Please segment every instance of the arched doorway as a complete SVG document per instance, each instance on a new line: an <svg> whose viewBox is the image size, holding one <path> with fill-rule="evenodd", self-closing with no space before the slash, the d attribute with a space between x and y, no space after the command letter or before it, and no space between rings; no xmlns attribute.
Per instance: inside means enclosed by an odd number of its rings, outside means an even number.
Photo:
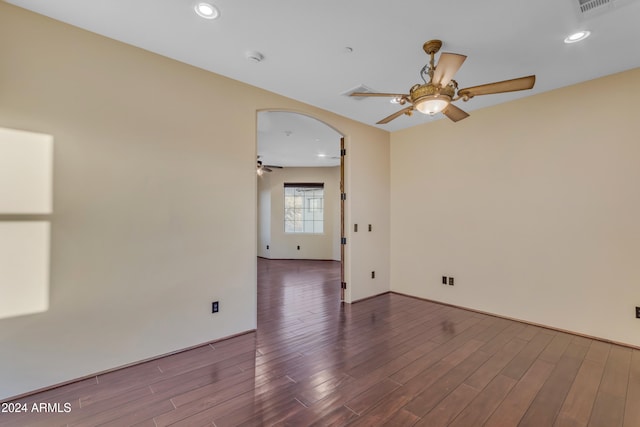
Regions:
<svg viewBox="0 0 640 427"><path fill-rule="evenodd" d="M344 255L342 241L344 234L344 184L343 139L341 134L323 122L304 114L287 111L260 111L257 117L257 202L258 222L257 251L258 257L268 259L331 260L340 262L343 277ZM345 298L341 291L341 299Z"/></svg>

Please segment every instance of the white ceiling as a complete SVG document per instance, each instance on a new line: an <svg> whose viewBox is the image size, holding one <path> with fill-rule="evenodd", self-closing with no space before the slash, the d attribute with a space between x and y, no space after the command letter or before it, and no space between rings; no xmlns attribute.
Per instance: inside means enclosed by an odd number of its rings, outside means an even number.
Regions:
<svg viewBox="0 0 640 427"><path fill-rule="evenodd" d="M287 112L267 111L258 113L258 124L257 153L264 165L273 165L287 167L319 167L336 166L340 164L340 134L329 126L315 119L305 115Z"/></svg>
<svg viewBox="0 0 640 427"><path fill-rule="evenodd" d="M466 103L458 101L457 106L468 111L638 67L640 63L640 0L613 0L590 16L580 15L577 6L580 0L468 0L446 1L409 0L393 2L378 0L327 0L310 2L297 0L211 0L221 11L217 20L205 20L194 14L194 0L8 0L8 2L97 33L331 111L370 125L400 109L385 98L355 99L341 95L362 84L376 91L406 93L413 84L420 82L419 71L429 59L422 49L423 42L435 38L443 40L442 51L468 55L466 61L455 77L461 88L534 74L538 77L532 91L477 97ZM417 113L410 117L404 115L380 128L392 131L443 118L440 114L432 118ZM568 34L581 29L591 30L591 37L580 43L566 44L562 41ZM265 55L261 63L253 63L245 58L253 50Z"/></svg>

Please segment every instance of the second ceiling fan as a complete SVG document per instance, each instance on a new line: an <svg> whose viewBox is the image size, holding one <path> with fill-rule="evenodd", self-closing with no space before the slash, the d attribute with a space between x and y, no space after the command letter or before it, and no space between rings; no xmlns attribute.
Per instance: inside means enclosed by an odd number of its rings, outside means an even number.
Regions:
<svg viewBox="0 0 640 427"><path fill-rule="evenodd" d="M261 176L266 172L272 172L273 169L282 169L283 167L284 166L270 165L264 165L262 161L260 160L261 156L259 154L257 157L257 167L256 171L259 176Z"/></svg>
<svg viewBox="0 0 640 427"><path fill-rule="evenodd" d="M424 82L411 87L408 94L386 93L354 92L349 96L360 97L394 97L400 105L410 104L408 106L380 120L376 124L385 124L404 114L411 115L414 110L431 115L441 112L452 121L456 122L469 116L469 114L451 103L460 99L467 101L475 96L510 92L531 89L535 83L535 75L458 89L458 83L452 78L466 59L465 55L443 52L440 56L437 66L434 61L435 55L443 45L441 40L431 40L424 43L423 48L430 57L430 62L421 69L420 75Z"/></svg>

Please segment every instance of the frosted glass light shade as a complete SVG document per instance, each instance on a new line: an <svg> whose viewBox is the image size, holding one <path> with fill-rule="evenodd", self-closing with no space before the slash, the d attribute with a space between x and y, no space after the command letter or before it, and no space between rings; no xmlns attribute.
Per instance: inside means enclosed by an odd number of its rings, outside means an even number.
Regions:
<svg viewBox="0 0 640 427"><path fill-rule="evenodd" d="M417 103L415 107L419 111L424 114L433 115L442 111L448 106L449 102L446 98L442 97L425 97Z"/></svg>
<svg viewBox="0 0 640 427"><path fill-rule="evenodd" d="M10 317L47 311L49 304L49 248L50 224L45 221L6 221L0 223L0 319Z"/></svg>
<svg viewBox="0 0 640 427"><path fill-rule="evenodd" d="M53 137L49 135L10 129L0 128L0 214L48 214L52 212L52 182L53 160Z"/></svg>

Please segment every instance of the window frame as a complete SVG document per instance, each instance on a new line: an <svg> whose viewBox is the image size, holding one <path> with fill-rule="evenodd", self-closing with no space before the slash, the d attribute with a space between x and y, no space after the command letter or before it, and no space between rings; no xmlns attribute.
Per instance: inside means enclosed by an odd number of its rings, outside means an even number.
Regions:
<svg viewBox="0 0 640 427"><path fill-rule="evenodd" d="M324 183L312 182L314 183L285 182L283 186L283 211L284 215L283 230L285 234L307 234L318 235L325 234L324 225L325 220L324 213L325 212L324 205L325 198L324 187ZM292 197L286 193L288 188L292 188L303 191L313 191L322 190L322 197L302 197L300 202L301 206L297 207L295 206L297 202L294 196L293 206L288 206L288 198ZM301 215L300 219L291 219L292 214L294 216ZM302 224L300 230L296 225L297 221ZM311 223L311 232L307 228L307 223ZM310 206L316 204L319 199L320 206ZM317 219L318 213L322 218ZM319 228L322 231L314 231ZM312 218L307 218L309 214ZM311 196L317 196L316 194Z"/></svg>

